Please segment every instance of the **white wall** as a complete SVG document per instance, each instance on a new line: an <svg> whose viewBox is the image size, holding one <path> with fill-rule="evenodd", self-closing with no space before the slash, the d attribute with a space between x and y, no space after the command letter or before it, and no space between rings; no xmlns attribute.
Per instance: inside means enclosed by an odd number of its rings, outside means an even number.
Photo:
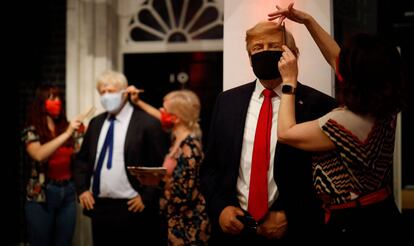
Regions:
<svg viewBox="0 0 414 246"><path fill-rule="evenodd" d="M267 14L275 9L275 5L277 4L283 7L288 6L290 0L277 1L261 0L225 0L224 5L224 55L223 86L225 90L241 85L254 80L255 76L251 68L245 46L245 31L260 21L267 19ZM299 61L299 81L305 84L315 88L327 94L332 95L333 87L333 74L329 66L324 59L316 45L304 26L287 20L285 25L293 34L300 52ZM296 0L294 6L311 14L315 17L324 29L331 33L332 28L332 4L331 0L320 0L316 1L302 0Z"/></svg>

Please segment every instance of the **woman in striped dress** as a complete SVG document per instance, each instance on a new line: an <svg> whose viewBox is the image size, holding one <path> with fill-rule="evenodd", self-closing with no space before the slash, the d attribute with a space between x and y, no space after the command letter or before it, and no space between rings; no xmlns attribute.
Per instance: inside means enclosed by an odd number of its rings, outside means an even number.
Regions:
<svg viewBox="0 0 414 246"><path fill-rule="evenodd" d="M269 20L278 19L279 24L286 18L305 25L327 61L336 72L340 88L338 96L343 105L317 120L296 124L295 113L295 90L298 71L296 58L288 48L284 46L284 53L278 64L286 90L281 99L278 123L278 141L299 148L314 152L313 168L314 186L325 207L326 238L343 242L352 242L357 239L374 241L385 238L395 238L400 229L400 214L395 204L392 194L393 153L396 125L396 117L402 106L402 90L403 80L400 56L397 49L376 36L365 34L358 34L351 37L342 49L329 34L308 14L293 8L291 3L287 9L277 7L277 11L269 14Z"/></svg>

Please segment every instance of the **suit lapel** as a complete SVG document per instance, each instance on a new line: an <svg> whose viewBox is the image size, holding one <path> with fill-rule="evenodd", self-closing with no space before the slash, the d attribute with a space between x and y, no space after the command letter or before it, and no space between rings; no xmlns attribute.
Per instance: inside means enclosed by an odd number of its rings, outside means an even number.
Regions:
<svg viewBox="0 0 414 246"><path fill-rule="evenodd" d="M131 142L131 138L135 136L136 138L136 135L131 133L132 130L137 128L132 128L137 126L135 125L140 123L140 121L138 119L138 115L137 111L134 106L134 108L129 124L127 129L126 136L124 144L124 157L126 161L127 159L129 146Z"/></svg>
<svg viewBox="0 0 414 246"><path fill-rule="evenodd" d="M250 103L250 100L254 90L255 86L255 82L253 82L249 84L248 83L244 90L243 89L237 99L235 99L235 100L239 106L234 109L237 110L235 114L235 136L235 146L234 153L236 158L235 161L236 163L240 163L240 159L243 141L244 131L248 108Z"/></svg>
<svg viewBox="0 0 414 246"><path fill-rule="evenodd" d="M107 117L107 113L102 114L104 115L99 116L99 117L96 121L96 123L92 129L91 127L92 132L91 145L90 143L91 149L91 156L93 160L94 161L91 163L95 163L98 145L99 135L100 137L102 127Z"/></svg>

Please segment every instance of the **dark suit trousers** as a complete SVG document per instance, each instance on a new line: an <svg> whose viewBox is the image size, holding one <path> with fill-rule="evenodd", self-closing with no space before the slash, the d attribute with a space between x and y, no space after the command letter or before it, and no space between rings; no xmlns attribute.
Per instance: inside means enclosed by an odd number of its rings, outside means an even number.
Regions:
<svg viewBox="0 0 414 246"><path fill-rule="evenodd" d="M287 238L279 239L273 239L271 240L264 237L248 230L247 229L243 230L241 234L237 235L226 234L216 228L212 228L213 231L210 239L208 243L213 246L218 245L242 245L265 246L280 246L289 245Z"/></svg>
<svg viewBox="0 0 414 246"><path fill-rule="evenodd" d="M92 227L93 241L95 246L108 245L165 245L167 232L161 227L161 221L158 211L152 211L146 208L140 213L135 213L128 211L127 199L96 198L94 208L90 214L92 221Z"/></svg>

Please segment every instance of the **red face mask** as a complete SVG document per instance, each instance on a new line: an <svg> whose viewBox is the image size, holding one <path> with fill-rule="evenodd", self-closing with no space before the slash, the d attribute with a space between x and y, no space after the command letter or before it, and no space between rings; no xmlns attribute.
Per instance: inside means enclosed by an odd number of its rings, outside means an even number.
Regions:
<svg viewBox="0 0 414 246"><path fill-rule="evenodd" d="M163 129L168 130L172 129L174 126L176 118L177 119L176 115L171 114L163 110L161 110L161 120L160 118L161 124Z"/></svg>
<svg viewBox="0 0 414 246"><path fill-rule="evenodd" d="M62 104L60 100L52 100L48 99L45 101L45 105L46 111L51 117L55 118L60 115Z"/></svg>

